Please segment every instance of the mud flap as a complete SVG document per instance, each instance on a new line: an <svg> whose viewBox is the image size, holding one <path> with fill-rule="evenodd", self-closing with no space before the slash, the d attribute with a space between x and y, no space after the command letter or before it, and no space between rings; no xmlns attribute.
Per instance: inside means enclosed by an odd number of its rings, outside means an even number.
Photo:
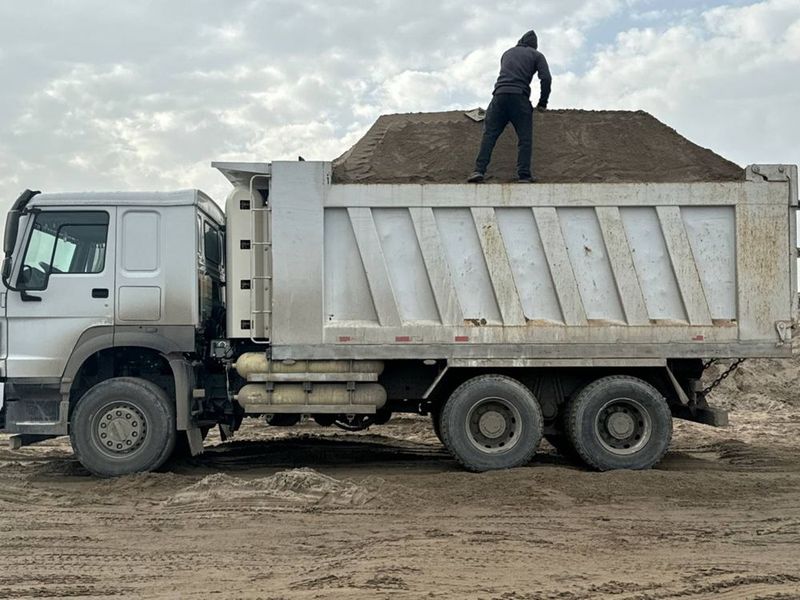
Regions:
<svg viewBox="0 0 800 600"><path fill-rule="evenodd" d="M673 406L672 409L673 417L684 420L715 427L727 427L729 424L729 416L727 411L720 409L709 407Z"/></svg>
<svg viewBox="0 0 800 600"><path fill-rule="evenodd" d="M194 427L186 431L190 452L192 457L200 455L204 452L203 436L200 428Z"/></svg>
<svg viewBox="0 0 800 600"><path fill-rule="evenodd" d="M178 353L166 355L173 373L175 384L176 416L177 431L189 431L193 426L193 420L191 412L192 406L192 391L194 384L194 372L190 363L187 362L183 355Z"/></svg>

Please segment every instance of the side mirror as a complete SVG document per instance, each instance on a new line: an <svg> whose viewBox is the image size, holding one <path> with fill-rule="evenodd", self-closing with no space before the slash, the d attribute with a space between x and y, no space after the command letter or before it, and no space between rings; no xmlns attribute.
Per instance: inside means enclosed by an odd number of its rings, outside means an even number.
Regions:
<svg viewBox="0 0 800 600"><path fill-rule="evenodd" d="M9 283L12 266L13 252L17 241L20 219L30 200L41 192L29 190L25 190L17 199L14 203L6 218L3 246L5 256L2 268L2 281L4 285L10 289L14 289Z"/></svg>
<svg viewBox="0 0 800 600"><path fill-rule="evenodd" d="M2 282L7 287L11 287L9 283L9 279L11 275L13 255L14 247L16 243L19 227L19 223L22 212L16 209L11 209L7 215L5 227L5 234L3 244L5 254L2 266Z"/></svg>
<svg viewBox="0 0 800 600"><path fill-rule="evenodd" d="M9 279L11 275L12 262L12 258L9 256L5 256L2 263L2 273L1 271L2 280L5 281Z"/></svg>
<svg viewBox="0 0 800 600"><path fill-rule="evenodd" d="M6 256L12 255L17 238L21 213L21 211L16 209L11 209L7 215L5 229L3 249Z"/></svg>

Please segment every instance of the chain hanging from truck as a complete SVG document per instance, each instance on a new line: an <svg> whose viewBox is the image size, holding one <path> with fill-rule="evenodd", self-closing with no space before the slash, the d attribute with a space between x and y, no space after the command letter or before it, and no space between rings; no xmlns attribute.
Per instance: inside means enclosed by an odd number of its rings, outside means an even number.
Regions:
<svg viewBox="0 0 800 600"><path fill-rule="evenodd" d="M705 398L717 387L740 367L747 359L741 358L734 361L721 375L705 388L697 394L701 398ZM704 370L707 369L718 361L712 360L704 364Z"/></svg>

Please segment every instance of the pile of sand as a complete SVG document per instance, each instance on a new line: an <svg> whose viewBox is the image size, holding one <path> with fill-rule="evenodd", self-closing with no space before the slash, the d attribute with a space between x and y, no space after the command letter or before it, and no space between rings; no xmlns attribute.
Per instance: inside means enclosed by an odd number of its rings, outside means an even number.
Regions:
<svg viewBox="0 0 800 600"><path fill-rule="evenodd" d="M307 468L279 472L271 476L252 480L245 480L222 473L211 475L181 490L166 501L166 505L188 505L205 502L209 500L238 501L259 501L257 500L292 502L314 505L332 506L361 506L375 498L377 492L348 480L339 480Z"/></svg>
<svg viewBox="0 0 800 600"><path fill-rule="evenodd" d="M763 359L746 361L709 396L709 401L712 405L729 410L742 410L772 413L788 413L797 414L800 407L800 395L797 384L800 373L800 356L796 356L792 359ZM714 380L727 369L732 361L722 361L709 369L704 378L706 385Z"/></svg>
<svg viewBox="0 0 800 600"><path fill-rule="evenodd" d="M542 183L597 182L689 182L742 180L745 176L742 168L718 155L691 142L646 112L556 110L534 114L534 172ZM356 145L334 161L334 183L461 183L472 172L484 126L458 111L440 113L403 114L382 116ZM510 124L498 143L487 175L497 182L516 180L516 136Z"/></svg>

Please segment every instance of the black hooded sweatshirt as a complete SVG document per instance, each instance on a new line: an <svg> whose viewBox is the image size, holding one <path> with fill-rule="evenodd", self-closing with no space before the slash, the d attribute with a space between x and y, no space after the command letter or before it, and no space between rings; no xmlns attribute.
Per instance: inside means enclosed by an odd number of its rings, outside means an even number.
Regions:
<svg viewBox="0 0 800 600"><path fill-rule="evenodd" d="M551 91L552 78L545 56L538 51L538 39L535 31L530 31L521 38L516 47L510 49L503 54L501 61L501 71L494 89L494 94L523 94L530 98L531 92L531 83L534 76L537 72L541 83L541 93L538 105L546 108Z"/></svg>

